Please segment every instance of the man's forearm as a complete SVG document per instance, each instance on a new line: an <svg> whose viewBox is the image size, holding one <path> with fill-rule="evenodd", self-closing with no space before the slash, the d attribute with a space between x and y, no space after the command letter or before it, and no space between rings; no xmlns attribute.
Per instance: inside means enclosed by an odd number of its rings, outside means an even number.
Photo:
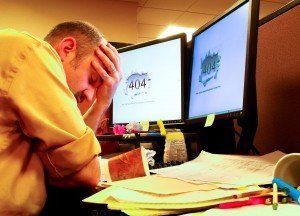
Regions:
<svg viewBox="0 0 300 216"><path fill-rule="evenodd" d="M100 122L104 114L108 108L109 107L109 103L103 103L97 102L97 100L96 99L92 105L83 116L85 122L87 126L88 126L96 133L97 130Z"/></svg>

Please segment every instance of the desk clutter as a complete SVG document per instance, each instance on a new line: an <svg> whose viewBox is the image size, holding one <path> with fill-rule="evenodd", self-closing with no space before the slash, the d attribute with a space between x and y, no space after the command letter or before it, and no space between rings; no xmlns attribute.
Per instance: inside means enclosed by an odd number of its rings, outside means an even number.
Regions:
<svg viewBox="0 0 300 216"><path fill-rule="evenodd" d="M172 161L174 160L163 163L165 162L155 162L153 166L149 165L149 169L151 170L163 168L174 166L179 165L184 163L184 161Z"/></svg>
<svg viewBox="0 0 300 216"><path fill-rule="evenodd" d="M101 176L100 178L101 182L109 182L144 176L150 176L147 155L147 150L142 147L129 151L115 156L108 159L104 159L99 157L100 166L101 170Z"/></svg>
<svg viewBox="0 0 300 216"><path fill-rule="evenodd" d="M106 188L91 196L83 200L84 203L102 204L106 204L108 209L121 211L126 214L131 215L175 215L183 214L211 209L234 209L242 207L248 210L252 206L268 206L266 212L271 210L280 212L283 209L288 209L289 213L283 215L298 215L300 211L299 198L300 191L296 190L294 185L287 187L282 179L274 178L274 171L281 158L287 156L283 153L278 151L261 156L217 155L202 151L197 158L191 161L168 167L149 170L154 174L152 175L118 181L114 181L106 182Z"/></svg>

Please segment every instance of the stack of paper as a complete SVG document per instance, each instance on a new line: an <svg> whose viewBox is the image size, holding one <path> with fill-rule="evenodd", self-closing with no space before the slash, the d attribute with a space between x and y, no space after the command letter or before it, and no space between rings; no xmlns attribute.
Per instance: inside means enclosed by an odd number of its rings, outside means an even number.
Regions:
<svg viewBox="0 0 300 216"><path fill-rule="evenodd" d="M129 215L157 215L178 214L198 210L210 208L222 202L232 200L234 195L235 195L247 192L258 192L264 189L257 186L248 187L241 190L236 189L232 190L220 189L216 186L211 184L194 184L175 179L160 177L155 175L119 181L111 183L111 186L97 193L90 197L86 198L83 202L103 204L107 204L109 209L122 211Z"/></svg>
<svg viewBox="0 0 300 216"><path fill-rule="evenodd" d="M286 154L278 151L262 156L247 156L227 155L213 154L203 151L202 151L200 155L195 159L181 165L150 171L166 177L178 179L195 183L201 183L206 182L218 184L220 187L231 188L235 188L243 186L267 184L271 183L273 178L273 172L276 162Z"/></svg>
<svg viewBox="0 0 300 216"><path fill-rule="evenodd" d="M194 160L184 164L154 171L160 175L147 176L108 183L111 186L89 197L82 202L105 204L112 210L120 210L129 215L158 215L179 214L201 210L213 207L220 203L233 200L237 195L243 199L248 199L244 196L258 195L264 188L255 185L263 183L271 183L272 177L272 172L275 164L284 154L280 152L275 152L271 154L260 157L217 155L212 154L202 151L202 153Z"/></svg>

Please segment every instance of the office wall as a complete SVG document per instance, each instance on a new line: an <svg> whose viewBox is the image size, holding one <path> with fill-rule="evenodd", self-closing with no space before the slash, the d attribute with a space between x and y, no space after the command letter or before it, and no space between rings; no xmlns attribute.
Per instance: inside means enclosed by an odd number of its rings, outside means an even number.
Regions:
<svg viewBox="0 0 300 216"><path fill-rule="evenodd" d="M258 42L256 75L257 91L258 115L259 120L258 127L254 142L256 146L262 153L266 153L277 150L280 150L287 153L296 152L300 152L300 45L299 41L300 35L300 27L299 23L300 17L300 5L299 5L279 15L265 23L259 27Z"/></svg>
<svg viewBox="0 0 300 216"><path fill-rule="evenodd" d="M60 22L70 20L82 20L90 22L98 28L105 36L110 41L129 43L136 43L137 39L137 21L136 12L138 3L134 2L128 2L97 0L52 0L48 1L38 0L0 0L0 28L13 28L26 31L39 37L44 37L53 26Z"/></svg>

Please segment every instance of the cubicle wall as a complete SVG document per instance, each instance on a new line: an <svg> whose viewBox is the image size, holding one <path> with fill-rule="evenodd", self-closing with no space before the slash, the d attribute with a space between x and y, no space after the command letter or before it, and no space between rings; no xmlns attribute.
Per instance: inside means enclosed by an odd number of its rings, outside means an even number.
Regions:
<svg viewBox="0 0 300 216"><path fill-rule="evenodd" d="M290 3L272 14L261 20L258 35L257 64L256 74L258 114L259 122L257 131L254 142L256 146L262 154L276 150L280 150L287 153L294 152L300 152L300 21L300 11L299 0L290 2Z"/></svg>

